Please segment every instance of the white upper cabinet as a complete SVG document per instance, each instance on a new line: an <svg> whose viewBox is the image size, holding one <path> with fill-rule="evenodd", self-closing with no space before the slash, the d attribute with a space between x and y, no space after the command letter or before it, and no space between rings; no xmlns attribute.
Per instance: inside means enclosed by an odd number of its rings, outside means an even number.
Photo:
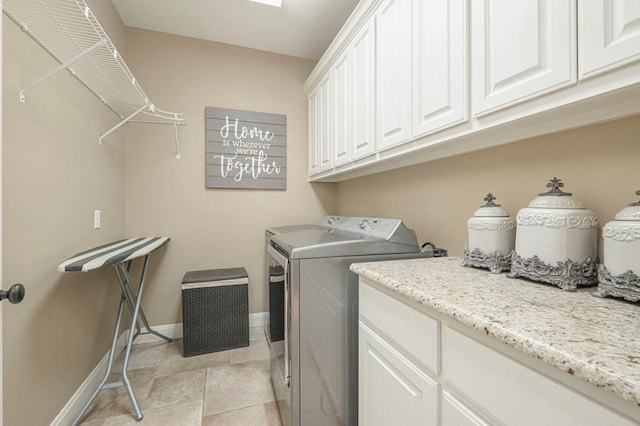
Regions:
<svg viewBox="0 0 640 426"><path fill-rule="evenodd" d="M319 107L319 88L317 88L311 92L308 97L308 115L309 119L308 128L308 136L309 140L308 145L308 171L310 177L318 172L319 164L318 160L319 156L319 139L320 123L318 119Z"/></svg>
<svg viewBox="0 0 640 426"><path fill-rule="evenodd" d="M422 136L468 120L468 50L467 43L468 13L466 0L429 1L425 0L413 0L413 136Z"/></svg>
<svg viewBox="0 0 640 426"><path fill-rule="evenodd" d="M350 64L350 56L347 52L340 57L333 66L331 87L333 98L333 115L332 119L333 125L333 167L348 163L351 160L350 155L352 140L352 116L350 84L351 83Z"/></svg>
<svg viewBox="0 0 640 426"><path fill-rule="evenodd" d="M609 70L614 67L621 66L631 62L640 60L640 0L587 0L579 2L578 20L579 32L579 66L580 78L590 77Z"/></svg>
<svg viewBox="0 0 640 426"><path fill-rule="evenodd" d="M411 138L411 0L384 0L376 13L375 19L376 25L376 99L377 150L382 150L407 141Z"/></svg>
<svg viewBox="0 0 640 426"><path fill-rule="evenodd" d="M318 138L317 142L318 146L318 173L332 168L333 135L333 130L332 91L332 86L331 73L329 72L319 83L318 113L317 117L319 125Z"/></svg>
<svg viewBox="0 0 640 426"><path fill-rule="evenodd" d="M361 0L305 83L305 89L309 95L309 180L334 182L463 153L640 113L640 4L640 0Z"/></svg>
<svg viewBox="0 0 640 426"><path fill-rule="evenodd" d="M353 161L374 153L375 147L375 48L375 23L372 19L355 37L351 49L352 81L351 85L352 101L352 123L353 127L351 155Z"/></svg>
<svg viewBox="0 0 640 426"><path fill-rule="evenodd" d="M474 117L504 108L542 94L574 83L577 79L576 10L575 0L475 0L471 2L472 102Z"/></svg>

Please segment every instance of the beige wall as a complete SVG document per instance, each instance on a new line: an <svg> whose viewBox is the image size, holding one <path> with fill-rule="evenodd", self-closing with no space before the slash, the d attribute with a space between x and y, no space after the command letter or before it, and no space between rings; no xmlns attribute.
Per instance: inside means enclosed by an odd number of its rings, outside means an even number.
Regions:
<svg viewBox="0 0 640 426"><path fill-rule="evenodd" d="M107 241L124 237L124 164L123 133L114 133L104 145L98 145L98 136L116 122L115 115L65 71L28 93L26 104L18 102L18 90L53 69L58 65L10 20L3 15L3 255L3 288L20 281L26 288L26 297L20 305L3 304L4 425L45 425L51 422L104 355L109 344L118 298L113 271L106 269L88 273L64 274L56 272L57 265L72 254ZM111 3L96 0L89 3L117 44L122 44L124 29ZM103 227L93 231L93 209L102 209Z"/></svg>
<svg viewBox="0 0 640 426"><path fill-rule="evenodd" d="M429 240L450 250L450 255L461 255L467 239L466 221L483 202L483 197L490 191L498 197L496 202L503 205L513 216L540 192L546 191L545 183L556 175L566 183L565 190L571 192L598 215L601 227L614 217L616 212L629 203L638 199L634 192L640 188L640 145L637 138L640 133L640 115L602 124L531 139L478 152L343 182L338 185L338 212L343 215L368 215L401 218L416 231L421 242Z"/></svg>
<svg viewBox="0 0 640 426"><path fill-rule="evenodd" d="M249 274L249 312L254 313L267 311L266 290L264 283L264 229L271 226L317 221L325 212L334 210L335 184L311 185L307 182L307 102L303 84L315 62L226 45L142 30L127 29L127 61L158 107L185 113L188 124L179 129L182 159L174 159L173 128L164 126L133 125L127 128L126 145L126 235L166 235L172 238L164 257L152 259L153 284L148 287L145 311L153 324L182 323L180 284L185 271L244 266ZM287 191L268 190L206 189L205 184L204 112L206 105L287 115Z"/></svg>
<svg viewBox="0 0 640 426"><path fill-rule="evenodd" d="M335 185L306 183L307 134L306 97L302 85L315 63L310 61L140 30L126 30L110 2L92 1L90 6L117 46L125 47L122 55L157 107L185 113L189 125L179 129L183 160L174 160L173 127L131 124L111 135L103 146L97 143L97 137L116 122L111 112L65 72L29 93L25 106L17 101L19 88L52 69L56 64L8 19L4 17L3 128L3 283L24 282L28 293L23 304L4 308L4 424L49 424L104 355L108 347L119 294L113 272L109 268L84 274L62 274L55 271L58 263L74 253L111 240L134 235L166 235L172 238L170 246L153 257L145 300L146 312L152 324L180 323L181 295L179 285L185 270L245 266L250 275L250 312L266 311L263 277L265 227L315 221L327 211L335 210ZM286 114L288 123L288 179L286 191L204 189L204 107L213 106ZM102 209L102 230L92 230L93 209Z"/></svg>

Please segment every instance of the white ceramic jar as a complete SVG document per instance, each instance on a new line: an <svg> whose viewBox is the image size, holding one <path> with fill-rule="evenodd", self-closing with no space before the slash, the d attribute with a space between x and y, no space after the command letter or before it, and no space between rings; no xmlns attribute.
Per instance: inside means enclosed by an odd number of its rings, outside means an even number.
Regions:
<svg viewBox="0 0 640 426"><path fill-rule="evenodd" d="M486 203L475 212L473 217L469 218L467 222L468 234L468 244L464 251L463 266L486 267L495 273L509 270L511 253L514 247L516 225L515 221L504 208L494 202L496 198L490 192L484 199Z"/></svg>
<svg viewBox="0 0 640 426"><path fill-rule="evenodd" d="M604 265L611 274L616 275L620 275L628 271L632 271L635 275L640 275L640 201L630 204L617 213L614 221L609 222L603 227L604 253ZM640 191L635 192L640 196Z"/></svg>
<svg viewBox="0 0 640 426"><path fill-rule="evenodd" d="M530 202L529 207L521 209L516 217L517 225L515 251L512 261L510 277L520 276L539 281L553 284L565 290L576 290L577 286L593 285L597 284L597 238L598 220L593 211L586 209L582 202L573 197L571 193L563 192L560 188L564 186L560 179L554 178L546 186L551 189Z"/></svg>
<svg viewBox="0 0 640 426"><path fill-rule="evenodd" d="M599 286L594 295L602 297L607 296L621 297L628 301L640 301L640 200L627 206L617 213L614 220L608 223L603 227L604 253L604 263L600 266L598 276ZM635 193L640 196L640 190Z"/></svg>

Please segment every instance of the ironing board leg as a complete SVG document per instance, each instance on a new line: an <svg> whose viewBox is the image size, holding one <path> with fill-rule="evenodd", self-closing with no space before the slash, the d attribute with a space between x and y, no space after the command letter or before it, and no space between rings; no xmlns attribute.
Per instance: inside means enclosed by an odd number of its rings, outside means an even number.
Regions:
<svg viewBox="0 0 640 426"><path fill-rule="evenodd" d="M131 289L131 293L129 292L130 288L127 288L126 298L126 302L130 313L133 317L134 310L134 306L132 302L134 299L134 294ZM121 269L117 265L113 265L118 279L120 283L124 282L126 279L122 274ZM134 339L140 334L141 330L140 325L136 321L135 328L135 334ZM123 287L122 289L123 293L125 290ZM129 260L129 267L131 263ZM122 283L121 286L122 288Z"/></svg>
<svg viewBox="0 0 640 426"><path fill-rule="evenodd" d="M122 371L123 384L125 387L132 404L135 414L136 420L142 420L143 416L130 383L127 370L133 341L136 336L134 332L135 326L137 325L138 315L140 311L141 297L144 286L144 280L142 279L139 286L137 295L133 293L135 304L130 331L128 336L126 345ZM123 293L127 294L128 289L127 288L128 274L122 264L118 264L117 268L120 268L120 275L126 279L120 281ZM146 270L148 259L146 255L144 269Z"/></svg>
<svg viewBox="0 0 640 426"><path fill-rule="evenodd" d="M139 288L138 291L138 295L136 295L131 279L130 273L130 262L126 269L123 264L118 264L120 270L119 279L121 276L121 284L123 288L123 292L127 292L128 296L130 294L131 301L134 302L138 299L142 292L140 288L144 283L146 276L150 255L146 255L144 259L143 268L141 275ZM140 306L139 311L140 317L147 331L143 334L153 334L171 343L172 339L165 335L152 329L149 324L143 309ZM140 329L136 320L135 324L137 328L133 339L140 333Z"/></svg>
<svg viewBox="0 0 640 426"><path fill-rule="evenodd" d="M93 393L89 399L85 404L79 414L77 415L72 424L74 426L78 425L97 396L100 391L102 390L106 383L111 372L116 348L122 315L126 297L122 294L120 302L115 326L106 369L104 376L100 384Z"/></svg>
<svg viewBox="0 0 640 426"><path fill-rule="evenodd" d="M134 260L129 260L126 265L126 275L124 276L125 280L128 284L127 286L130 292L129 294L130 294L132 299L135 294L133 288L131 284L127 279L131 280L130 279L130 273L133 261ZM137 335L141 334L142 330L140 325L138 321L136 321L136 334L134 337L134 341L137 337ZM133 308L132 306L130 311L133 316ZM142 313L144 314L143 310Z"/></svg>
<svg viewBox="0 0 640 426"><path fill-rule="evenodd" d="M143 416L128 377L128 367L133 340L140 334L140 328L138 325L138 316L141 317L148 333L155 334L171 343L172 339L157 332L151 329L141 306L141 300L150 256L146 255L144 258L143 268L137 292L137 294L131 282L130 272L130 263L126 269L123 263L116 264L117 273L123 294L127 298L130 308L134 303L130 332L127 338L124 357L122 375L122 382L126 389L135 413L136 420L141 420Z"/></svg>
<svg viewBox="0 0 640 426"><path fill-rule="evenodd" d="M141 305L141 299L150 255L145 255L140 283L136 292L132 284L130 275L131 263L125 268L123 263L113 264L121 288L122 294L120 302L105 374L101 382L74 420L72 425L78 425L101 390L114 386L123 385L126 389L134 410L136 420L142 420L143 415L136 398L128 376L128 367L133 340L141 333L141 327L138 322L139 315L148 333L155 334L171 343L172 339L152 329L147 320ZM106 383L111 372L125 304L129 308L132 318L130 331L127 336L122 371L122 382Z"/></svg>

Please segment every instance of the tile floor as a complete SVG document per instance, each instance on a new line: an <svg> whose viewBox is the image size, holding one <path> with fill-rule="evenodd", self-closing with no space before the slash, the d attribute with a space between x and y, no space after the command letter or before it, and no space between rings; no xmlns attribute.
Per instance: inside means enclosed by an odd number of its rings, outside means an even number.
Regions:
<svg viewBox="0 0 640 426"><path fill-rule="evenodd" d="M182 354L182 339L173 342L138 344L133 346L129 366L129 377L144 416L140 423L135 420L131 404L124 387L120 387L101 391L81 424L88 426L137 425L185 426L196 425L280 426L281 422L270 379L268 347L263 327L250 329L250 346L226 351L184 358ZM122 354L114 366L114 374L122 369Z"/></svg>

